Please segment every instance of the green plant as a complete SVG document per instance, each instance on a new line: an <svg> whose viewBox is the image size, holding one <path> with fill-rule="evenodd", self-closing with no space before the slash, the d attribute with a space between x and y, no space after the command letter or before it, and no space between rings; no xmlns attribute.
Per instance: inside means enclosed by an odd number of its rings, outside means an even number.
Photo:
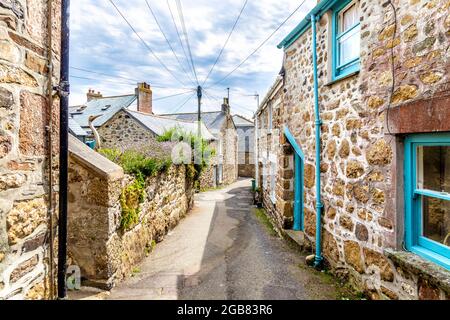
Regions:
<svg viewBox="0 0 450 320"><path fill-rule="evenodd" d="M139 175L134 182L127 187L123 190L121 195L120 200L122 211L121 221L120 225L123 230L129 230L139 222L140 206L144 201L145 197L145 181L142 175Z"/></svg>

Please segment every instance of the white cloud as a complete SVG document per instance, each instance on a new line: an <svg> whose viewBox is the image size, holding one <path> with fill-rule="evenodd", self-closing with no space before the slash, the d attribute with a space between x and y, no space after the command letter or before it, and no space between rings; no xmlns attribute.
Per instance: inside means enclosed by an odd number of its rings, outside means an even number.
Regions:
<svg viewBox="0 0 450 320"><path fill-rule="evenodd" d="M72 79L71 104L80 104L85 102L85 94L89 88L101 91L104 95L128 94L133 92L134 82L145 81L156 86L163 86L169 88L154 88L154 98L158 98L182 92L181 87L188 86L193 89L195 85L185 74L166 43L150 13L144 0L118 0L114 1L142 37L166 66L172 70L177 80L152 56L118 14L108 0L78 0L72 2L71 15L71 65L116 76L111 78L79 71L71 70L72 75L92 78L96 80ZM235 104L233 112L250 117L256 108L255 98L243 96L258 92L263 96L270 87L281 67L282 59L282 51L276 48L277 43L295 27L316 2L315 0L306 0L305 4L279 32L254 56L218 87L206 90L214 99L205 95L202 107L206 110L218 110L227 87L232 87L232 100ZM243 0L182 0L183 10L194 61L200 83L204 80L217 56L243 4ZM290 14L298 7L302 0L249 0L248 5L206 87L219 80L232 70L244 59ZM190 69L181 47L165 0L148 0L185 69ZM155 101L156 112L166 112L174 110L185 101L189 94L166 100ZM196 111L196 101L192 98L182 111ZM173 12L180 28L175 0L169 0ZM126 80L118 77L124 77L132 80ZM181 85L178 80L186 85Z"/></svg>

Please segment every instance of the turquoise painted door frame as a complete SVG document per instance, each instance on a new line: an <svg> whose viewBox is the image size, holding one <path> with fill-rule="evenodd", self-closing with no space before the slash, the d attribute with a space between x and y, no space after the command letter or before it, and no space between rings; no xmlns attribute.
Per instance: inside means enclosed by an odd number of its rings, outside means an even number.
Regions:
<svg viewBox="0 0 450 320"><path fill-rule="evenodd" d="M295 152L294 161L295 159L294 170L295 174L294 187L294 231L304 231L304 194L303 190L304 176L304 154L289 129L285 126L284 133L287 139L293 148Z"/></svg>

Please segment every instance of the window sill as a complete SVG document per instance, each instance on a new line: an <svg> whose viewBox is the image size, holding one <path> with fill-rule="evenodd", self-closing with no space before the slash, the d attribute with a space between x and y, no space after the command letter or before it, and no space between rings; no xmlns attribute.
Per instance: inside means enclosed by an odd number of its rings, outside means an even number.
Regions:
<svg viewBox="0 0 450 320"><path fill-rule="evenodd" d="M450 271L430 261L426 260L418 255L410 252L402 251L395 251L388 249L385 250L385 255L390 259L397 265L403 269L413 274L418 275L437 287L438 287L447 292L450 293Z"/></svg>
<svg viewBox="0 0 450 320"><path fill-rule="evenodd" d="M325 84L325 86L331 86L339 82L347 79L354 76L359 74L360 72L360 70L356 71L355 71L343 76L336 78Z"/></svg>

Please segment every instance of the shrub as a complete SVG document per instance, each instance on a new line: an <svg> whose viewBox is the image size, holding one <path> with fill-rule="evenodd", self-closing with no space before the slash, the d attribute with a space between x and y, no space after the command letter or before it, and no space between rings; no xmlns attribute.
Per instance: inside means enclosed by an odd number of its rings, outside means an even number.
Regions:
<svg viewBox="0 0 450 320"><path fill-rule="evenodd" d="M140 206L144 201L146 196L145 191L145 181L142 175L139 175L134 182L123 190L120 199L122 210L122 214L120 226L121 226L122 230L128 230L135 226L139 222Z"/></svg>

